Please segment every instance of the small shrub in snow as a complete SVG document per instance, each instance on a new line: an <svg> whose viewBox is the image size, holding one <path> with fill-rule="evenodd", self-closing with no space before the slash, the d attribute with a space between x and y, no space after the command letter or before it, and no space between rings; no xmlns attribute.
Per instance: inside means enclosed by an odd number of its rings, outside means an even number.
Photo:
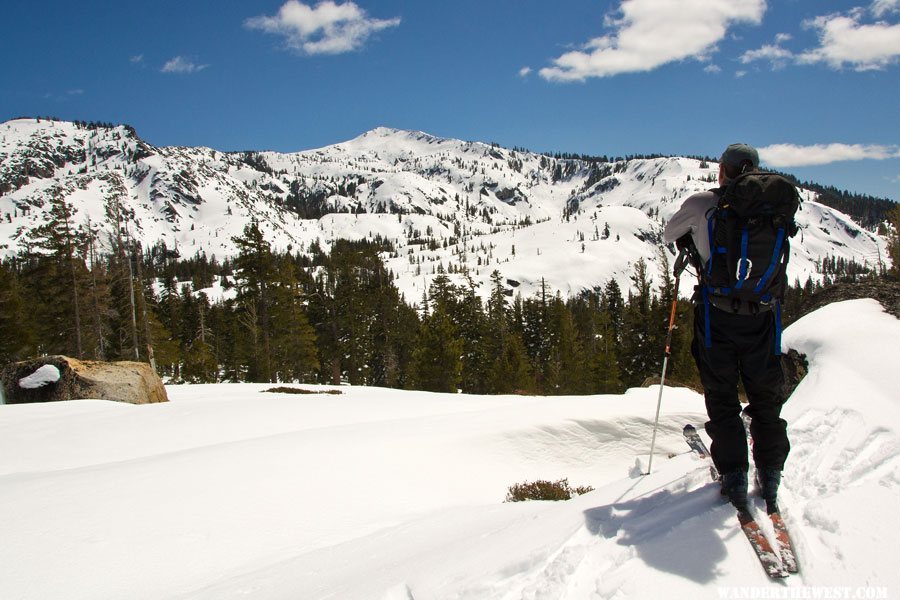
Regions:
<svg viewBox="0 0 900 600"><path fill-rule="evenodd" d="M511 485L508 490L505 502L516 502L530 500L568 500L574 495L580 495L592 491L592 487L588 486L570 487L567 478L554 482L540 480Z"/></svg>
<svg viewBox="0 0 900 600"><path fill-rule="evenodd" d="M305 389L282 386L280 387L276 387L265 390L263 392L276 393L303 394L325 394L338 395L343 393L339 390L307 390Z"/></svg>

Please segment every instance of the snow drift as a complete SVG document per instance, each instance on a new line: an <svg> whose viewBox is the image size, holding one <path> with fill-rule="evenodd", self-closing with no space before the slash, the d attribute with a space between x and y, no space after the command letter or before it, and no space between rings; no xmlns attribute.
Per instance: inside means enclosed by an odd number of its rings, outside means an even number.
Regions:
<svg viewBox="0 0 900 600"><path fill-rule="evenodd" d="M170 386L168 404L133 406L100 401L0 406L0 598L85 598L443 599L448 598L717 598L737 590L767 591L770 584L702 463L687 452L680 433L684 422L703 423L703 398L687 389L665 389L654 474L634 477L636 460L646 460L658 388L633 389L621 396L563 397L482 397L346 387L340 396L262 393L266 385ZM784 478L782 508L797 543L801 572L784 585L900 590L892 549L900 524L896 509L900 495L900 406L891 369L900 355L900 323L869 299L832 305L804 317L785 331L784 344L808 355L811 370L785 407L794 448ZM562 478L597 490L567 502L502 503L508 486L519 481Z"/></svg>

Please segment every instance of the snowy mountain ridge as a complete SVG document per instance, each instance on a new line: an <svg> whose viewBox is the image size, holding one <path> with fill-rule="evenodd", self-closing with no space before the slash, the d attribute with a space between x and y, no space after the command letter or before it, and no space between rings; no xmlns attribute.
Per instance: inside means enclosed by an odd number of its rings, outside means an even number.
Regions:
<svg viewBox="0 0 900 600"><path fill-rule="evenodd" d="M493 270L499 270L510 287L527 295L545 285L566 295L603 284L613 277L627 290L636 260L658 263L662 226L689 194L713 187L718 165L684 157L599 161L563 159L481 143L439 138L425 133L379 127L346 142L304 152L224 152L202 147L155 147L141 140L131 127L92 127L65 121L19 119L0 124L0 254L8 256L29 247L29 233L43 222L50 196L62 195L75 210L75 223L94 230L100 243L108 244L118 227L147 247L161 243L187 257L202 251L221 259L236 253L231 239L255 218L274 248L305 252L315 243L326 250L336 238L384 238L394 249L383 256L408 300L419 298L437 272L468 273L475 283L486 284ZM874 266L885 256L885 240L855 224L848 216L816 202L816 193L802 189L803 204L798 220L802 230L792 247L790 278L820 278L818 263L827 256Z"/></svg>

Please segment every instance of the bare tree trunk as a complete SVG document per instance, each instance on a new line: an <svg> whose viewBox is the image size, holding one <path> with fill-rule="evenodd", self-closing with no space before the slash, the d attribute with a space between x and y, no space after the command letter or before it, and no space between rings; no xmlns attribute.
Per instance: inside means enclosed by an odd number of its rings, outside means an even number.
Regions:
<svg viewBox="0 0 900 600"><path fill-rule="evenodd" d="M94 246L95 240L94 233L91 227L90 221L88 218L89 244L89 257L90 269L92 278L93 314L94 325L96 329L99 347L99 355L95 357L101 360L105 360L106 356L105 351L105 342L102 325L99 302L99 295L97 289L95 250Z"/></svg>
<svg viewBox="0 0 900 600"><path fill-rule="evenodd" d="M198 304L198 309L200 321L200 329L199 334L200 340L202 344L206 344L206 337L205 314L204 307L202 302Z"/></svg>
<svg viewBox="0 0 900 600"><path fill-rule="evenodd" d="M131 312L132 334L133 345L135 356L135 360L140 361L138 334L137 328L134 283L134 278L131 260L131 245L126 231L126 244L128 248L127 257L129 280L129 285Z"/></svg>
<svg viewBox="0 0 900 600"><path fill-rule="evenodd" d="M252 357L253 365L249 365L259 370L260 366L259 359L260 350L259 345L259 322L256 304L252 299L245 304L246 313L238 317L239 323L245 327L250 335L252 347Z"/></svg>
<svg viewBox="0 0 900 600"><path fill-rule="evenodd" d="M341 353L339 341L339 332L336 313L336 309L333 305L332 310L332 319L331 323L332 335L336 346L335 355L332 360L332 384L338 386L341 382L341 360L340 355Z"/></svg>
<svg viewBox="0 0 900 600"><path fill-rule="evenodd" d="M76 341L76 354L79 359L84 358L82 349L81 326L78 287L78 283L74 257L74 244L72 239L69 221L68 206L65 206L63 211L65 228L65 238L67 258L72 279L72 285L74 305L74 310Z"/></svg>
<svg viewBox="0 0 900 600"><path fill-rule="evenodd" d="M139 241L136 246L137 254L137 277L141 301L141 305L142 319L146 343L148 359L154 373L157 373L157 369L154 356L152 335L150 328L147 310L147 300L144 294L144 290L142 276L142 250Z"/></svg>
<svg viewBox="0 0 900 600"><path fill-rule="evenodd" d="M261 302L260 320L262 333L264 366L266 379L270 382L274 382L271 363L270 325L267 288L265 282L261 282L260 290L261 292L260 296Z"/></svg>

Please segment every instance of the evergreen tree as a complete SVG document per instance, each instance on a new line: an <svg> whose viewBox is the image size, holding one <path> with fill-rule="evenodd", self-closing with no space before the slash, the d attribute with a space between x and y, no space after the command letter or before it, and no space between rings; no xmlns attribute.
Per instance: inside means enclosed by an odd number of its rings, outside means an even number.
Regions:
<svg viewBox="0 0 900 600"><path fill-rule="evenodd" d="M302 302L303 298L293 264L285 257L278 261L276 285L272 289L273 304L272 311L272 322L274 329L272 339L272 347L274 365L278 381L308 381L319 367L315 343L316 337L315 332L310 324Z"/></svg>
<svg viewBox="0 0 900 600"><path fill-rule="evenodd" d="M108 319L111 337L107 352L109 358L115 360L140 360L139 343L137 328L137 313L135 287L131 262L131 257L126 253L124 240L116 253L109 257L108 268L109 304L110 314Z"/></svg>
<svg viewBox="0 0 900 600"><path fill-rule="evenodd" d="M548 289L544 280L536 297L523 300L521 310L522 338L530 360L534 367L534 374L537 391L541 393L553 393L556 388L558 376L558 367L551 359L551 355L556 343L555 339L557 332L553 329L550 317Z"/></svg>
<svg viewBox="0 0 900 600"><path fill-rule="evenodd" d="M888 236L888 254L891 262L891 266L889 272L893 277L900 279L900 205L896 205L893 209L888 212L888 218L892 226L892 228Z"/></svg>
<svg viewBox="0 0 900 600"><path fill-rule="evenodd" d="M622 393L625 389L621 376L616 342L609 312L600 311L597 321L597 330L598 342L594 347L589 360L592 389L594 393L609 394L615 394Z"/></svg>
<svg viewBox="0 0 900 600"><path fill-rule="evenodd" d="M623 325L623 318L625 302L620 287L615 279L610 279L605 286L601 303L601 310L608 314L611 337L611 341L617 345L621 342L621 333Z"/></svg>
<svg viewBox="0 0 900 600"><path fill-rule="evenodd" d="M500 272L495 270L491 276L491 293L487 302L485 329L483 339L483 352L487 366L485 384L486 393L504 394L533 392L535 386L531 371L531 367L519 329L514 322L516 309L511 310L507 307L505 290ZM516 302L521 308L521 298Z"/></svg>
<svg viewBox="0 0 900 600"><path fill-rule="evenodd" d="M155 355L155 341L154 334L163 335L166 340L172 336L165 330L152 310L156 303L154 293L149 281L145 283L143 276L143 264L145 259L140 244L136 242L133 246L134 263L136 266L134 283L136 287L135 302L136 316L139 320L140 325L138 331L139 347L144 349L146 359L154 371L158 373Z"/></svg>
<svg viewBox="0 0 900 600"><path fill-rule="evenodd" d="M194 383L213 383L217 381L217 365L213 347L208 343L198 338L183 349L183 362L181 370L181 374L184 381Z"/></svg>
<svg viewBox="0 0 900 600"><path fill-rule="evenodd" d="M246 329L248 343L244 348L246 352L247 375L248 381L265 382L274 381L274 371L272 363L271 332L271 323L270 319L271 303L269 287L275 273L275 260L269 244L265 239L257 221L253 220L244 228L242 236L232 238L239 252L235 260L237 297L240 324Z"/></svg>
<svg viewBox="0 0 900 600"><path fill-rule="evenodd" d="M453 321L463 345L462 360L462 380L460 386L464 393L484 394L488 392L488 379L490 374L491 360L497 354L491 354L491 344L496 347L495 332L492 328L485 313L480 298L476 295L477 287L473 280L467 276L467 287L457 289L460 298L452 305L453 313Z"/></svg>
<svg viewBox="0 0 900 600"><path fill-rule="evenodd" d="M337 240L329 256L320 257L323 266L314 282L309 283L309 314L317 332L321 380L337 384L344 378L352 384L369 385L406 385L418 327L416 312L403 301L379 255L380 244L369 241Z"/></svg>
<svg viewBox="0 0 900 600"><path fill-rule="evenodd" d="M558 293L552 302L551 309L552 328L555 332L553 349L551 359L554 387L553 391L548 393L571 395L590 393L590 374L583 345L578 335L572 314Z"/></svg>
<svg viewBox="0 0 900 600"><path fill-rule="evenodd" d="M85 347L90 356L97 360L106 360L112 334L110 323L113 313L110 304L111 299L110 294L108 272L95 247L95 234L88 220L87 227L87 235L80 251L82 258L88 265L89 277L89 283L84 300L84 304L89 314L89 324L85 327L86 333Z"/></svg>
<svg viewBox="0 0 900 600"><path fill-rule="evenodd" d="M583 348L586 373L586 384L587 393L618 393L624 389L619 374L617 350L618 344L612 326L612 319L609 311L603 309L607 302L600 289L587 291L568 303L576 324L577 333ZM612 302L621 302L620 297Z"/></svg>
<svg viewBox="0 0 900 600"><path fill-rule="evenodd" d="M353 385L364 384L369 374L367 360L373 350L372 327L375 317L368 291L373 279L383 275L375 252L366 249L357 243L339 239L334 245L319 285L319 294L326 306L324 328L318 335L327 343L319 349L327 354L322 362L331 365L332 384L338 384L343 377Z"/></svg>
<svg viewBox="0 0 900 600"><path fill-rule="evenodd" d="M457 337L457 333L449 315L443 305L438 305L424 321L420 330L419 340L413 355L413 374L412 381L414 388L428 391L453 393L457 391L462 373L462 362L463 342Z"/></svg>
<svg viewBox="0 0 900 600"><path fill-rule="evenodd" d="M22 289L18 280L18 276L13 267L4 263L0 263L0 364L27 358L35 353L34 325L31 321L31 312L25 301Z"/></svg>
<svg viewBox="0 0 900 600"><path fill-rule="evenodd" d="M162 278L162 287L157 312L161 322L172 334L176 338L181 339L181 327L182 313L181 300L179 296L178 282L171 273L167 276Z"/></svg>
<svg viewBox="0 0 900 600"><path fill-rule="evenodd" d="M528 394L535 393L536 389L530 361L520 336L515 333L510 333L506 339L499 354L492 362L488 374L487 385L488 393L497 394L504 394L519 393Z"/></svg>
<svg viewBox="0 0 900 600"><path fill-rule="evenodd" d="M215 335L208 324L208 315L210 311L208 299L205 294L201 293L195 297L188 286L183 286L182 291L183 305L180 312L182 317L180 339L180 348L182 357L181 376L184 381L196 383L212 383L218 381L218 362L214 344Z"/></svg>
<svg viewBox="0 0 900 600"><path fill-rule="evenodd" d="M173 377L179 374L182 354L178 341L161 322L153 310L147 314L147 327L153 340L153 344L157 374ZM203 381L216 381L214 379Z"/></svg>
<svg viewBox="0 0 900 600"><path fill-rule="evenodd" d="M247 337L239 318L236 300L227 300L220 306L212 307L210 318L211 327L216 334L214 339L221 368L221 380L236 382L245 380L246 367L243 359L250 351L246 349L247 343Z"/></svg>
<svg viewBox="0 0 900 600"><path fill-rule="evenodd" d="M41 333L40 337L46 344L44 350L50 353L62 353L84 358L82 339L82 309L80 299L84 297L87 273L84 263L79 260L76 251L79 244L79 234L73 223L73 211L65 199L63 189L54 185L48 190L49 208L46 214L46 222L31 232L31 238L41 253L35 257L38 263L39 277L45 278L40 284L42 310L38 322Z"/></svg>
<svg viewBox="0 0 900 600"><path fill-rule="evenodd" d="M636 262L632 276L633 291L629 291L629 299L623 315L623 322L621 335L620 364L623 382L629 387L639 386L649 376L658 370L657 365L661 366L661 355L663 350L658 341L660 337L658 318L658 300L653 296L646 263L642 258Z"/></svg>

